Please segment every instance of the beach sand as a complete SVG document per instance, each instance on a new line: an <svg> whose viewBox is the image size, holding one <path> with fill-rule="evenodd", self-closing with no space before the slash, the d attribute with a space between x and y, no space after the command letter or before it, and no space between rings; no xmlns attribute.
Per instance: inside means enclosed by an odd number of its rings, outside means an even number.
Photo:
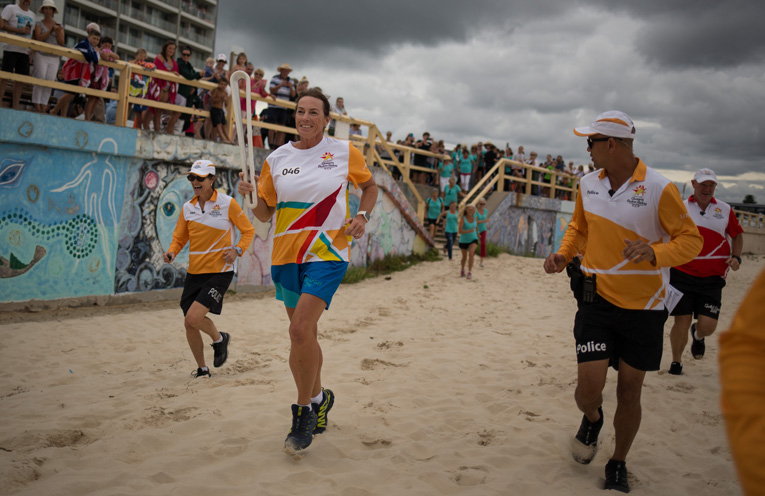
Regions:
<svg viewBox="0 0 765 496"><path fill-rule="evenodd" d="M541 260L502 255L475 269L473 282L460 278L458 260L424 263L395 274L341 287L318 326L324 355L323 383L338 396L326 429L297 460L282 451L296 393L287 362L289 346L286 311L271 295L227 297L222 316L212 316L219 329L232 333L229 361L208 379L190 378L195 365L187 345L177 301L138 306L67 309L3 316L0 384L0 494L37 495L403 495L464 494L573 495L598 493L603 483L603 469L614 445L615 372L610 371L604 394L605 421L598 455L590 465L577 465L570 455L570 444L582 417L573 400L576 370L572 330L575 305L565 274L545 275ZM707 356L694 361L686 350L684 376L668 376L670 317L661 372L647 374L643 394L643 422L627 461L634 494L740 495L720 410L716 335L707 340ZM718 333L727 328L738 304L765 261L746 256L741 270L729 275Z"/></svg>

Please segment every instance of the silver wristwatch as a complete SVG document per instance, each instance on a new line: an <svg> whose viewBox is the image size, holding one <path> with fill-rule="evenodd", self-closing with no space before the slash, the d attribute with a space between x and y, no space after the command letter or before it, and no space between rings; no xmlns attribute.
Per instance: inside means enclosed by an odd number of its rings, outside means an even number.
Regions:
<svg viewBox="0 0 765 496"><path fill-rule="evenodd" d="M241 247L237 246L234 248L238 256L242 256L243 251Z"/></svg>

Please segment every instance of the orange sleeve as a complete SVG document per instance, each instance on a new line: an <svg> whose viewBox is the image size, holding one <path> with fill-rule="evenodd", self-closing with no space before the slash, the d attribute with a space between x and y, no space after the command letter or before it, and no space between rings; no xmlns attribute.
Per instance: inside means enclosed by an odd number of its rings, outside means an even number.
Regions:
<svg viewBox="0 0 765 496"><path fill-rule="evenodd" d="M274 188L273 179L267 159L263 165L258 183L258 196L264 200L269 207L275 207L277 203L277 196Z"/></svg>
<svg viewBox="0 0 765 496"><path fill-rule="evenodd" d="M254 238L255 230L251 223L235 199L232 198L229 208L229 219L237 228L241 234L240 241L236 244L245 252Z"/></svg>
<svg viewBox="0 0 765 496"><path fill-rule="evenodd" d="M185 219L184 210L182 207L181 212L177 221L173 234L172 242L168 250L176 255L184 248L189 239L189 234L187 222Z"/></svg>
<svg viewBox="0 0 765 496"><path fill-rule="evenodd" d="M570 222L562 240L558 253L563 255L566 259L567 263L571 261L581 250L585 245L587 241L588 229L588 224L585 215L581 192L577 197L575 205L575 209Z"/></svg>
<svg viewBox="0 0 765 496"><path fill-rule="evenodd" d="M720 380L722 385L721 404L731 448L743 491L747 495L763 495L765 486L765 426L765 344L765 269L753 284L735 315L729 330L719 337Z"/></svg>
<svg viewBox="0 0 765 496"><path fill-rule="evenodd" d="M349 148L350 152L349 157L349 167L348 180L352 182L357 188L359 184L367 181L372 178L372 174L366 164L364 156L360 150L359 150L349 142Z"/></svg>
<svg viewBox="0 0 765 496"><path fill-rule="evenodd" d="M703 246L703 239L695 224L688 213L677 188L673 183L669 183L663 190L660 198L658 211L660 224L663 230L670 235L671 240L665 243L661 240L652 244L656 260L656 266L661 267L676 267L691 261L699 254Z"/></svg>

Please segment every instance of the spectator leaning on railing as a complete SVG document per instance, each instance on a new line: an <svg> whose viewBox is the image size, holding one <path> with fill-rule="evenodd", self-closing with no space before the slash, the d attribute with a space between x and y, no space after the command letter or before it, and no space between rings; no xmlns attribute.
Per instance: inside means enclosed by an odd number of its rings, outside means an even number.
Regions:
<svg viewBox="0 0 765 496"><path fill-rule="evenodd" d="M35 24L33 35L35 40L55 45L65 46L64 27L53 19L53 15L59 11L53 0L44 0L39 10L44 17ZM34 56L34 77L51 81L55 81L59 63L59 56L39 51L35 51ZM37 112L47 113L49 109L49 104L52 88L35 84L32 91L32 101Z"/></svg>
<svg viewBox="0 0 765 496"><path fill-rule="evenodd" d="M20 0L18 5L10 4L3 9L1 16L2 30L9 33L26 38L31 38L35 21L34 13L29 10L31 0ZM6 43L4 47L2 66L2 71L28 76L30 67L29 49ZM23 84L14 83L12 101L12 108L19 109L19 102ZM0 79L0 107L4 99L7 80Z"/></svg>
<svg viewBox="0 0 765 496"><path fill-rule="evenodd" d="M174 82L168 81L154 76L149 84L147 95L148 99L163 103L177 103L176 99L178 84ZM178 66L174 58L177 47L176 43L171 40L163 43L160 53L154 58L154 64L156 69L173 73L180 76ZM144 129L148 129L148 116L153 113L154 132L161 132L161 122L162 110L158 108L148 108L143 114ZM168 120L165 133L173 134L176 122L180 115L180 112L170 111L170 117Z"/></svg>

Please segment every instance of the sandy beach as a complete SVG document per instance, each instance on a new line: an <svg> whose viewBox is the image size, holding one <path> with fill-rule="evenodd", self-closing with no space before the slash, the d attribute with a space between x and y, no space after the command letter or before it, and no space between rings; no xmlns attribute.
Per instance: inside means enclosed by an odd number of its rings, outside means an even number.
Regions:
<svg viewBox="0 0 765 496"><path fill-rule="evenodd" d="M139 306L80 308L3 315L0 400L4 420L0 429L0 494L7 495L355 495L512 494L571 495L592 494L603 486L603 468L613 448L616 373L610 371L604 395L605 424L601 436L601 450L588 467L573 462L569 446L582 417L573 400L576 368L572 330L575 305L565 274L545 275L541 260L502 255L475 269L473 282L460 278L458 260L423 263L403 272L341 287L318 326L325 359L323 379L338 396L327 428L297 460L281 451L296 393L288 365L287 314L271 293L226 297L222 316L213 317L219 329L232 333L229 361L207 380L189 377L195 366L186 341L177 301ZM719 404L717 335L728 327L739 301L765 264L764 258L745 257L741 270L728 276L718 333L707 341L707 356L697 362L685 350L685 376L668 376L670 318L667 323L662 371L647 374L643 394L643 423L627 460L634 494L737 495L740 490L727 442Z"/></svg>

